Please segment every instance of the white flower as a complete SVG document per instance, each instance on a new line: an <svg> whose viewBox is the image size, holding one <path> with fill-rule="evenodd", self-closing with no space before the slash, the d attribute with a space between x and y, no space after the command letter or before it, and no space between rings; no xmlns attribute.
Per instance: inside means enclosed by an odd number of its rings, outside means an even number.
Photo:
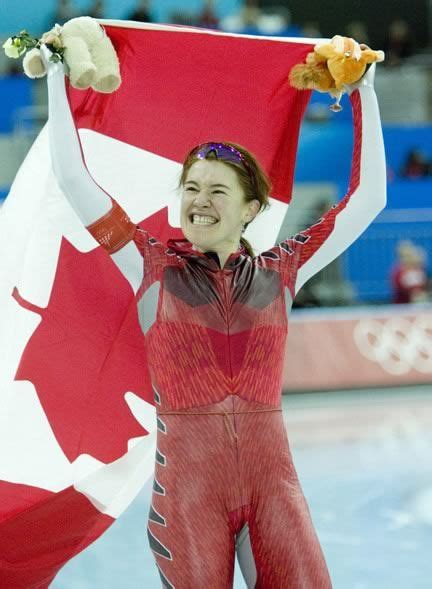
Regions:
<svg viewBox="0 0 432 589"><path fill-rule="evenodd" d="M22 53L25 52L25 48L23 48L19 39L14 39L10 37L2 46L4 48L6 56L12 58L19 58Z"/></svg>

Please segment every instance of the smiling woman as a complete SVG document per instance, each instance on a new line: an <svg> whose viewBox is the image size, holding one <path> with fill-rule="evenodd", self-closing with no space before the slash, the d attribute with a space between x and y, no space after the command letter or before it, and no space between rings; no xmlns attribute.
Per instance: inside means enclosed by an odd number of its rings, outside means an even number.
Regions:
<svg viewBox="0 0 432 589"><path fill-rule="evenodd" d="M135 290L141 329L145 336L148 365L157 416L157 442L152 499L149 512L147 534L164 587L213 587L231 589L236 550L248 588L277 589L331 589L331 580L291 455L281 409L282 378L290 306L302 283L341 253L369 224L385 204L386 169L378 106L373 86L373 68L350 93L354 119L354 152L351 183L345 197L312 226L255 256L241 233L260 211L268 206L270 183L253 155L237 144L212 142L196 146L186 157L179 182L181 190L181 226L186 239L169 239L166 246L132 221L118 203L95 182L85 165L65 89L63 64L47 63L51 156L58 184L90 233L110 255Z"/></svg>
<svg viewBox="0 0 432 589"><path fill-rule="evenodd" d="M268 177L254 156L240 145L228 142L221 143L209 142L194 147L189 153L184 162L178 186L182 189L181 226L184 234L198 251L214 251L218 254L221 267L232 252L238 250L240 244L250 256L254 256L252 247L242 234L258 213L270 206L269 197L271 186ZM204 226L216 230L205 232L201 230Z"/></svg>

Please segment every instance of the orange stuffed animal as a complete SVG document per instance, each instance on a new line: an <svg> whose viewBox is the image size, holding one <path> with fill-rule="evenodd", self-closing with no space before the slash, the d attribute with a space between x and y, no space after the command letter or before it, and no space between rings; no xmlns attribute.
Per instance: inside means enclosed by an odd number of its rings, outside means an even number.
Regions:
<svg viewBox="0 0 432 589"><path fill-rule="evenodd" d="M289 77L291 85L297 89L312 89L329 93L336 98L336 102L329 108L335 111L341 110L340 101L346 85L354 84L362 77L368 64L375 62L380 62L384 60L384 51L373 51L365 44L359 45L354 39L336 35L328 42L322 42L315 45L314 50L306 56L306 63L295 65L291 70Z"/></svg>

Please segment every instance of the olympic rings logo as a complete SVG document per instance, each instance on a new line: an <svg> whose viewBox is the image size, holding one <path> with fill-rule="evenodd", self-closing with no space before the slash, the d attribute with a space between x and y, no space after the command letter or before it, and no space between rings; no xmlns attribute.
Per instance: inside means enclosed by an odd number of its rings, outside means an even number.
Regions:
<svg viewBox="0 0 432 589"><path fill-rule="evenodd" d="M372 361L380 364L387 373L394 375L403 375L415 370L423 374L432 374L432 316L423 315L412 319L395 317L383 320L367 319L361 320L355 325L353 335L355 343L363 356Z"/></svg>

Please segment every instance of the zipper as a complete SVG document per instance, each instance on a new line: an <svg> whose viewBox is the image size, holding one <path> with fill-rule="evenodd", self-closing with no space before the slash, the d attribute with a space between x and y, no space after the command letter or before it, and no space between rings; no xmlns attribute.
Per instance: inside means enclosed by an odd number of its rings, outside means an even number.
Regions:
<svg viewBox="0 0 432 589"><path fill-rule="evenodd" d="M226 280L232 272L225 272L224 267L218 271L222 276L223 287L225 300L225 305L227 321L227 331L228 349L229 359L230 375L231 383L233 378L232 361L231 347L230 336L230 319L231 313L229 307L229 301L227 291ZM234 442L236 447L237 463L239 460L237 440L237 430L235 416L234 412L235 408L235 402L234 395L231 390L229 393L231 397L232 407L232 418L233 422L231 427L234 434ZM240 497L242 496L241 489L239 486ZM226 418L229 419L230 418L227 414ZM228 261L228 259L225 263L225 266Z"/></svg>
<svg viewBox="0 0 432 589"><path fill-rule="evenodd" d="M232 365L231 360L231 349L230 340L229 319L228 298L227 294L227 290L225 280L226 275L223 269L219 271L222 275L222 279L225 301L225 305L227 321L227 329L228 351L229 356L230 376L231 381L233 377Z"/></svg>

